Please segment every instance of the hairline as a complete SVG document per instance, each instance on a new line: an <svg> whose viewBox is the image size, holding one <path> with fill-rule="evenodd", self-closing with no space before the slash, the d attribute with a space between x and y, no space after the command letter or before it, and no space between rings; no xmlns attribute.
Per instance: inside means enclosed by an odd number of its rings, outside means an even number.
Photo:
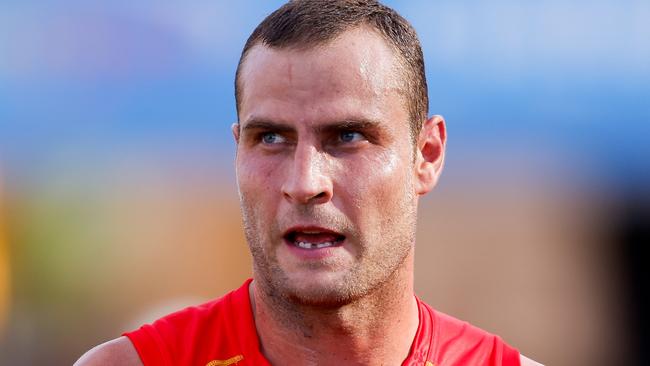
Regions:
<svg viewBox="0 0 650 366"><path fill-rule="evenodd" d="M412 103L408 90L409 68L408 62L396 44L386 35L367 21L363 21L358 24L351 25L343 29L333 36L322 40L316 40L300 41L281 46L271 46L262 39L256 39L242 54L237 68L235 81L237 94L236 97L237 118L239 124L240 104L244 85L241 79L245 64L251 51L257 47L266 47L273 50L284 51L293 51L304 52L314 50L323 49L335 42L346 34L364 28L378 36L391 51L395 58L396 62L392 69L398 81L395 88L400 97L407 112L408 118L409 131L412 141L415 143L418 131L414 130L414 123L410 120L415 117L411 115ZM417 127L422 125L418 122Z"/></svg>

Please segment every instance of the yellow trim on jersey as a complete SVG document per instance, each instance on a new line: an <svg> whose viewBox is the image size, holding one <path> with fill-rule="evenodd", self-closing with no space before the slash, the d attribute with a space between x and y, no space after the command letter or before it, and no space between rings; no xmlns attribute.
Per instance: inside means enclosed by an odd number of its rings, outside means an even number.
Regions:
<svg viewBox="0 0 650 366"><path fill-rule="evenodd" d="M236 364L245 358L241 355L236 356L226 360L214 360L209 362L206 366L227 366L231 365Z"/></svg>

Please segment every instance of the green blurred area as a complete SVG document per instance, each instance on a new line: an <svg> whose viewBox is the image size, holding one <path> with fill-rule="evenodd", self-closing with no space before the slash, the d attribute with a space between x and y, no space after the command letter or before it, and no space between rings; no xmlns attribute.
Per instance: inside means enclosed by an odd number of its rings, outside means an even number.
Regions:
<svg viewBox="0 0 650 366"><path fill-rule="evenodd" d="M174 308L165 309L164 303L179 300L178 306L190 305L192 300L204 300L223 292L246 278L250 267L241 235L235 193L221 198L222 187L205 182L198 184L160 182L160 177L126 173L118 180L105 183L91 183L84 177L63 169L28 187L11 187L4 195L12 289L9 299L0 299L9 304L9 322L3 329L6 336L0 346L1 364L28 365L41 363L70 364L86 349L155 317L149 313L161 306L163 313Z"/></svg>

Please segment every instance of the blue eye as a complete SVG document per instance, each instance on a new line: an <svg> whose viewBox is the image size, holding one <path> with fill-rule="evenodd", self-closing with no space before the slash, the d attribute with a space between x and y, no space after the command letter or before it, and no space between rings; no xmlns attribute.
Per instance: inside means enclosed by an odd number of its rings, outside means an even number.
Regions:
<svg viewBox="0 0 650 366"><path fill-rule="evenodd" d="M363 139L363 135L361 133L353 131L344 131L340 133L340 140L347 143L350 142L354 142Z"/></svg>
<svg viewBox="0 0 650 366"><path fill-rule="evenodd" d="M261 139L264 144L276 144L284 142L284 138L279 135L279 134L272 132L267 132L262 134Z"/></svg>

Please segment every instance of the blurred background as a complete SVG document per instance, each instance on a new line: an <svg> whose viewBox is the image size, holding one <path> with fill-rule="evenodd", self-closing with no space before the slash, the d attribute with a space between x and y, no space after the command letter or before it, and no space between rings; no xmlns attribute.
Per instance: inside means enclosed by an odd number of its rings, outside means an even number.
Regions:
<svg viewBox="0 0 650 366"><path fill-rule="evenodd" d="M281 1L96 1L62 0L51 2L27 0L0 2L0 365L71 364L88 348L181 307L214 298L241 284L250 274L250 260L242 234L233 168L234 146L228 126L236 120L232 80L241 49L250 32ZM412 22L421 37L426 59L432 113L446 116L450 143L441 185L422 202L417 247L416 282L418 294L436 308L496 333L530 357L549 365L643 365L649 357L648 287L650 195L650 6L647 0L433 1L385 1Z"/></svg>

